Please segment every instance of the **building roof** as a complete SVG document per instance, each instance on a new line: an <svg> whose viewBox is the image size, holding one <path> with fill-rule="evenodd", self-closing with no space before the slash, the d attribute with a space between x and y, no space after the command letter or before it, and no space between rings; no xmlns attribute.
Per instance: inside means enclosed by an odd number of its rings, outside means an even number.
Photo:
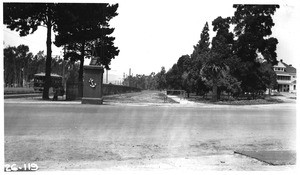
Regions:
<svg viewBox="0 0 300 175"><path fill-rule="evenodd" d="M286 67L286 72L291 73L296 73L296 68L295 68L290 65L285 64L287 63L282 62Z"/></svg>
<svg viewBox="0 0 300 175"><path fill-rule="evenodd" d="M281 60L280 61L277 65L273 66L276 67L284 67L285 69L285 71L283 72L279 71L275 71L277 75L278 74L296 74L296 68L295 68L291 65L289 65L285 63Z"/></svg>
<svg viewBox="0 0 300 175"><path fill-rule="evenodd" d="M274 65L274 67L276 67L285 68L286 66L282 63L282 59L281 61L279 61L277 65Z"/></svg>

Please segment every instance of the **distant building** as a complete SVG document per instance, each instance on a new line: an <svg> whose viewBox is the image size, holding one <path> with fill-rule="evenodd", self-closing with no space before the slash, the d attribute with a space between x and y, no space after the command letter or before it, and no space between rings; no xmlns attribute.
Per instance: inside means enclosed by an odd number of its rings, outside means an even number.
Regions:
<svg viewBox="0 0 300 175"><path fill-rule="evenodd" d="M277 76L277 80L278 84L277 91L280 92L285 92L296 93L296 68L292 67L292 65L288 65L281 60L280 61L277 65L273 66L275 73L276 71Z"/></svg>

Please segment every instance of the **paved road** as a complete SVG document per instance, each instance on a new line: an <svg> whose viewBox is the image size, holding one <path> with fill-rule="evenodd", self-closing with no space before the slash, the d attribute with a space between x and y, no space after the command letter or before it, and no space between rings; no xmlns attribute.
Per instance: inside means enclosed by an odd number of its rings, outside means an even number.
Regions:
<svg viewBox="0 0 300 175"><path fill-rule="evenodd" d="M104 105L100 106L90 105L71 104L4 103L5 156L6 162L39 161L65 162L70 161L76 162L81 161L116 161L173 158L188 158L213 155L230 155L235 149L250 150L295 150L296 130L296 110L292 108L281 109L265 108L218 108L184 107L176 108L160 106L138 106ZM81 168L77 163L76 168ZM48 164L50 169L54 167Z"/></svg>

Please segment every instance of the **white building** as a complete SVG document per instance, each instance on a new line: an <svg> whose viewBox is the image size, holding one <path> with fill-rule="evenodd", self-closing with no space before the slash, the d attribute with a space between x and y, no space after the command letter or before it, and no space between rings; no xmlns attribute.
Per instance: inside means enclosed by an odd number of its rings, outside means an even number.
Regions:
<svg viewBox="0 0 300 175"><path fill-rule="evenodd" d="M273 67L275 72L276 72L277 76L278 87L277 90L279 92L285 92L296 93L296 68L292 67L292 65L288 65L281 60L280 61L278 64Z"/></svg>

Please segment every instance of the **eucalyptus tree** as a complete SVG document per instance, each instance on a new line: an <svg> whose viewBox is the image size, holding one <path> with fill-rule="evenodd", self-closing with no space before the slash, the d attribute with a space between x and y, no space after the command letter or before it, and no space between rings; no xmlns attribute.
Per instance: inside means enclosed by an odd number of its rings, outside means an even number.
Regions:
<svg viewBox="0 0 300 175"><path fill-rule="evenodd" d="M25 45L20 45L16 47L12 46L5 47L4 50L4 80L5 84L11 86L12 84L15 86L24 87L30 78L30 72L31 74L30 66L33 55L30 51L29 53L29 47Z"/></svg>
<svg viewBox="0 0 300 175"><path fill-rule="evenodd" d="M16 47L5 47L3 53L4 51L4 81L7 87L8 86L16 86L18 83L17 69L16 58Z"/></svg>

